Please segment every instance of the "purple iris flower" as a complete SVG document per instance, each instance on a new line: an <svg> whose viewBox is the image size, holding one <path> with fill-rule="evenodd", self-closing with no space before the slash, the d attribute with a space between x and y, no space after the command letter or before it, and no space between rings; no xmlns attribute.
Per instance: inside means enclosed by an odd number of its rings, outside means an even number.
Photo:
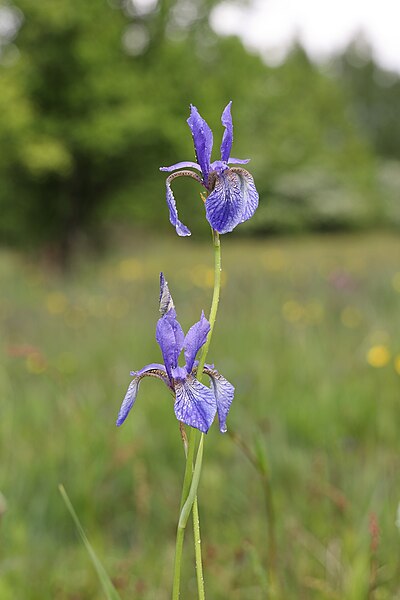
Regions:
<svg viewBox="0 0 400 600"><path fill-rule="evenodd" d="M197 163L191 162L181 162L168 167L161 167L159 170L169 172L176 171L169 176L166 181L166 197L169 210L170 221L180 236L187 236L191 234L190 230L179 220L175 201L170 184L176 177L187 176L194 178L206 189L209 194L205 202L206 217L213 229L222 234L232 231L236 226L252 217L258 205L259 198L252 175L243 168L228 166L231 164L247 164L250 159L238 159L230 157L233 138L233 128L231 112L231 101L222 112L221 122L225 128L221 146L221 159L211 163L211 156L213 144L213 134L207 123L200 115L196 107L191 104L191 114L187 121L191 130L195 149ZM192 171L186 168L193 168L201 172L201 176Z"/></svg>
<svg viewBox="0 0 400 600"><path fill-rule="evenodd" d="M140 382L143 378L148 376L158 378L165 383L175 397L174 410L178 420L207 434L216 414L218 414L220 432L226 432L226 420L234 394L234 387L211 365L205 365L203 372L210 376L211 386L207 387L196 379L197 367L198 363L195 359L198 352L205 343L210 329L210 324L202 312L200 320L191 327L185 337L181 326L177 320L173 301L162 272L160 278L160 309L161 317L158 321L156 329L156 339L161 348L164 364L154 363L147 365L139 371L130 372L133 377L121 406L116 423L118 427L124 422L136 399ZM184 349L185 366L179 366L177 360Z"/></svg>

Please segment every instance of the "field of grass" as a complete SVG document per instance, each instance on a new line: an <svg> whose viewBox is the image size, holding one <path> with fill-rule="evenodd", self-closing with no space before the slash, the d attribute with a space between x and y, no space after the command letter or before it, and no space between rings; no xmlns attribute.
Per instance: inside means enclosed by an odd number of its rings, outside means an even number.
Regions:
<svg viewBox="0 0 400 600"><path fill-rule="evenodd" d="M71 276L63 279L14 254L3 251L0 255L0 493L0 600L89 600L103 598L95 573L58 492L58 483L63 483L91 541L124 599L161 600L170 598L176 524L184 466L183 451L169 393L158 381L144 379L134 408L122 429L115 428L115 419L130 378L129 371L162 358L154 337L158 311L158 273L165 271L181 323L186 330L209 307L212 281L212 247L172 236L165 239L148 240L138 237L101 260L82 259ZM400 238L377 234L363 237L347 236L246 242L229 235L222 239L224 275L220 310L209 358L236 387L236 394L227 426L253 449L260 443L266 451L274 510L279 600L327 600L400 599L400 326ZM270 597L269 528L261 478L231 435L221 435L215 425L207 436L199 495L207 596L211 600L260 600ZM185 546L182 600L196 598L190 527Z"/></svg>

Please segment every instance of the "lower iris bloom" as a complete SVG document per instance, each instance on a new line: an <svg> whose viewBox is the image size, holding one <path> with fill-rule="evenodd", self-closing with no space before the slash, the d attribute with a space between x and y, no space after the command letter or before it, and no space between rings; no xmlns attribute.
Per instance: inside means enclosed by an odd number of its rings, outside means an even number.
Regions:
<svg viewBox="0 0 400 600"><path fill-rule="evenodd" d="M164 364L154 363L145 366L139 371L130 372L133 377L121 406L117 420L117 427L124 422L136 399L141 380L145 377L155 377L161 380L175 396L174 410L178 420L207 434L216 414L218 414L220 432L226 432L226 420L234 394L234 387L211 365L205 365L203 372L209 376L211 381L211 386L207 387L196 379L197 367L196 354L205 343L210 329L210 325L203 312L199 321L193 325L185 336L181 326L177 320L173 301L162 272L160 278L160 307L161 317L158 321L156 329L156 339L160 347L163 356ZM183 349L184 352L185 366L178 366L178 360Z"/></svg>
<svg viewBox="0 0 400 600"><path fill-rule="evenodd" d="M231 113L231 101L222 112L221 122L225 128L221 146L221 159L211 162L211 156L213 144L213 134L207 123L200 115L196 107L191 106L191 114L187 121L191 130L195 149L197 163L188 161L178 163L168 167L161 167L160 171L173 172L166 180L167 191L166 196L169 209L170 221L180 236L187 236L191 234L190 230L179 220L174 196L170 185L174 179L181 176L188 176L193 178L205 188L209 195L205 201L206 217L213 229L222 234L232 231L236 226L252 217L258 205L259 198L252 175L243 168L228 166L234 164L247 164L250 159L237 159L230 156L233 139L233 127ZM188 169L193 168L200 172L200 175Z"/></svg>

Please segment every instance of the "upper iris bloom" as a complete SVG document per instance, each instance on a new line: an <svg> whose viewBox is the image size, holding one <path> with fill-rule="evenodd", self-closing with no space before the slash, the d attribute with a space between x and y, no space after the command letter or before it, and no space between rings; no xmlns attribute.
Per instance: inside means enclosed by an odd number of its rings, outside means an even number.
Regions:
<svg viewBox="0 0 400 600"><path fill-rule="evenodd" d="M249 219L254 213L258 205L259 196L255 186L253 178L248 171L242 168L230 168L230 164L247 164L250 159L238 159L230 157L233 138L233 129L231 113L231 101L222 112L221 122L225 128L221 146L221 159L211 163L211 156L213 144L213 134L207 123L200 115L196 107L191 105L191 114L187 121L191 130L196 154L197 163L191 162L181 162L168 167L161 167L160 170L168 172L177 171L168 177L166 181L167 192L166 196L170 215L170 221L180 236L187 236L191 233L187 227L179 221L175 200L170 185L174 178L182 176L189 176L195 179L204 186L209 194L205 202L206 216L212 228L222 234L230 232L239 224ZM188 166L201 172L201 177L196 173L186 169Z"/></svg>
<svg viewBox="0 0 400 600"><path fill-rule="evenodd" d="M156 339L160 347L163 356L164 364L153 363L146 366L139 371L130 373L134 377L123 400L116 423L119 427L125 420L135 401L141 379L147 376L156 377L162 380L168 387L175 397L174 410L178 420L207 434L217 412L221 432L226 432L226 420L234 394L234 387L211 365L205 365L203 372L211 378L211 387L205 386L196 379L197 367L196 356L201 347L205 344L210 329L210 325L203 312L200 320L191 327L185 337L177 318L173 301L162 272L160 278L160 311L162 316L158 321L156 331ZM184 349L185 366L179 366L177 360Z"/></svg>

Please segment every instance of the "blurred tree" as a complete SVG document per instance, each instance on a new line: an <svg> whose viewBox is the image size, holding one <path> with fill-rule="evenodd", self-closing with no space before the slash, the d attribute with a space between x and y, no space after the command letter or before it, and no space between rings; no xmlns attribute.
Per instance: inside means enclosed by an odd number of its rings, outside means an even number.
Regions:
<svg viewBox="0 0 400 600"><path fill-rule="evenodd" d="M311 62L301 46L295 43L285 61L281 66L264 70L263 77L259 77L253 93L254 100L249 108L247 129L252 135L252 149L256 156L256 167L261 195L269 198L269 203L262 206L248 227L266 231L351 228L365 226L376 221L380 210L377 200L374 157L369 144L348 107L346 96L338 83Z"/></svg>
<svg viewBox="0 0 400 600"><path fill-rule="evenodd" d="M383 69L373 60L372 49L363 35L358 35L349 45L345 51L336 58L335 65L336 73L340 82L347 91L348 97L363 130L371 141L378 155L388 158L400 160L400 122L398 118L398 110L400 103L400 78L398 74Z"/></svg>
<svg viewBox="0 0 400 600"><path fill-rule="evenodd" d="M400 224L400 189L399 185L400 163L400 122L398 118L398 108L400 104L400 76L396 73L383 69L373 60L372 49L364 35L360 34L352 41L344 52L336 58L333 64L334 70L337 80L345 91L347 96L347 102L352 109L364 134L369 140L378 158L377 164L379 193L385 223L393 227L398 228Z"/></svg>
<svg viewBox="0 0 400 600"><path fill-rule="evenodd" d="M0 100L0 141L7 151L0 165L3 183L0 198L3 217L1 226L2 234L11 241L29 240L52 248L58 260L66 261L76 237L96 225L103 206L118 196L119 191L132 185L132 190L143 180L150 176L146 156L164 156L162 149L167 143L162 123L164 111L167 115L170 103L162 110L162 92L167 73L158 79L162 66L149 77L154 65L158 65L169 27L177 36L181 30L189 30L193 20L201 27L202 16L213 3L207 0L195 3L174 1L148 2L90 0L83 3L78 0L59 0L56 4L50 0L18 0L13 4L3 5L3 16L14 22L13 33L2 46L0 80L1 89L5 90ZM11 42L19 28L16 40Z"/></svg>

